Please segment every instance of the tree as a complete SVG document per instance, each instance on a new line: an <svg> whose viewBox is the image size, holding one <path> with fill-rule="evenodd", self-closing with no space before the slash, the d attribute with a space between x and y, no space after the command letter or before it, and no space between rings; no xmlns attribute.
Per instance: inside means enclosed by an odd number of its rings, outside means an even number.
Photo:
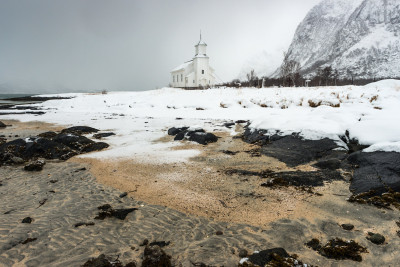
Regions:
<svg viewBox="0 0 400 267"><path fill-rule="evenodd" d="M331 66L328 66L326 67L322 70L322 76L325 82L325 86L328 86L328 82L331 77L332 79L333 71Z"/></svg>
<svg viewBox="0 0 400 267"><path fill-rule="evenodd" d="M296 78L300 76L299 72L301 68L301 64L298 62L294 60L290 60L287 54L288 53L284 53L284 59L280 69L280 75L283 81L283 85L285 86L290 85L291 82L294 87L296 86Z"/></svg>
<svg viewBox="0 0 400 267"><path fill-rule="evenodd" d="M255 84L258 79L258 78L255 73L254 69L253 69L248 73L246 74L249 85L249 87L255 86L257 84Z"/></svg>

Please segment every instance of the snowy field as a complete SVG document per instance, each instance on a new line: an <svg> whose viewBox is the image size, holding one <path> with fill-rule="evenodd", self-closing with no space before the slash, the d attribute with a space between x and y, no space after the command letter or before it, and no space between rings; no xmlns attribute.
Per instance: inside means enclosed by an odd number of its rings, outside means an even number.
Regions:
<svg viewBox="0 0 400 267"><path fill-rule="evenodd" d="M317 88L272 88L258 89L250 88L234 89L230 88L193 91L169 88L140 92L110 92L106 94L62 94L57 96L74 97L66 100L53 100L34 105L44 110L47 114L39 116L26 114L20 115L4 115L3 119L16 119L22 121L41 121L70 126L82 125L95 127L103 131L114 131L117 135L104 139L112 146L107 150L89 154L84 157L112 158L129 157L139 157L145 160L168 162L182 161L197 154L196 150L182 151L169 149L179 143L162 143L154 141L164 136L168 128L183 126L201 127L209 131L217 130L232 131L223 126L223 123L238 120L250 120L252 128L265 129L272 131L280 130L282 135L298 132L307 139L318 139L327 137L341 142L338 136L344 134L347 129L351 138L356 138L363 144L373 145L365 151L400 151L400 80L385 80L364 86L323 87Z"/></svg>

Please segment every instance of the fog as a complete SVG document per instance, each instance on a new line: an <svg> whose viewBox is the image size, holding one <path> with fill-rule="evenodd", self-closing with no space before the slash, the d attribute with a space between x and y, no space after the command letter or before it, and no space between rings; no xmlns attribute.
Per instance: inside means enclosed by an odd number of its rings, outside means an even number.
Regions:
<svg viewBox="0 0 400 267"><path fill-rule="evenodd" d="M170 81L170 70L193 57L195 44L199 39L200 29L204 40L208 44L207 53L210 57L210 64L215 70L218 77L218 82L229 81L239 76L254 63L260 65L266 74L279 66L283 51L287 50L297 26L309 10L320 0L258 0L238 1L150 0L143 1L135 0L67 0L0 0L0 93L30 93L83 92L107 90L147 90L167 86Z"/></svg>

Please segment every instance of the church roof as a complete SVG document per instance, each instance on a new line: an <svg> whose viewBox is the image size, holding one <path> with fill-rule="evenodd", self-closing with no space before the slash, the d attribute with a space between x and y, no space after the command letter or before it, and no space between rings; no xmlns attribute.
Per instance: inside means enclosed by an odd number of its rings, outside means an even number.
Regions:
<svg viewBox="0 0 400 267"><path fill-rule="evenodd" d="M189 65L193 63L193 60L189 60L191 61L188 61L180 65L172 70L171 72L174 72L182 70L189 66Z"/></svg>
<svg viewBox="0 0 400 267"><path fill-rule="evenodd" d="M200 39L200 40L196 46L201 45L206 45L207 47L207 45L204 41Z"/></svg>

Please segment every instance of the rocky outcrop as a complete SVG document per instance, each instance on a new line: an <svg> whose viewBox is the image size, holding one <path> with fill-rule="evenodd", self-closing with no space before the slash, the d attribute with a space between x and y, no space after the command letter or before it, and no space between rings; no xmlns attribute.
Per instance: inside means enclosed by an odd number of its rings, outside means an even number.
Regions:
<svg viewBox="0 0 400 267"><path fill-rule="evenodd" d="M287 54L290 59L300 62L302 66L301 74L314 75L318 67L331 66L338 70L340 77L372 78L393 77L399 77L400 69L400 6L397 0L323 0L310 11L298 27ZM278 70L274 75L278 75Z"/></svg>

